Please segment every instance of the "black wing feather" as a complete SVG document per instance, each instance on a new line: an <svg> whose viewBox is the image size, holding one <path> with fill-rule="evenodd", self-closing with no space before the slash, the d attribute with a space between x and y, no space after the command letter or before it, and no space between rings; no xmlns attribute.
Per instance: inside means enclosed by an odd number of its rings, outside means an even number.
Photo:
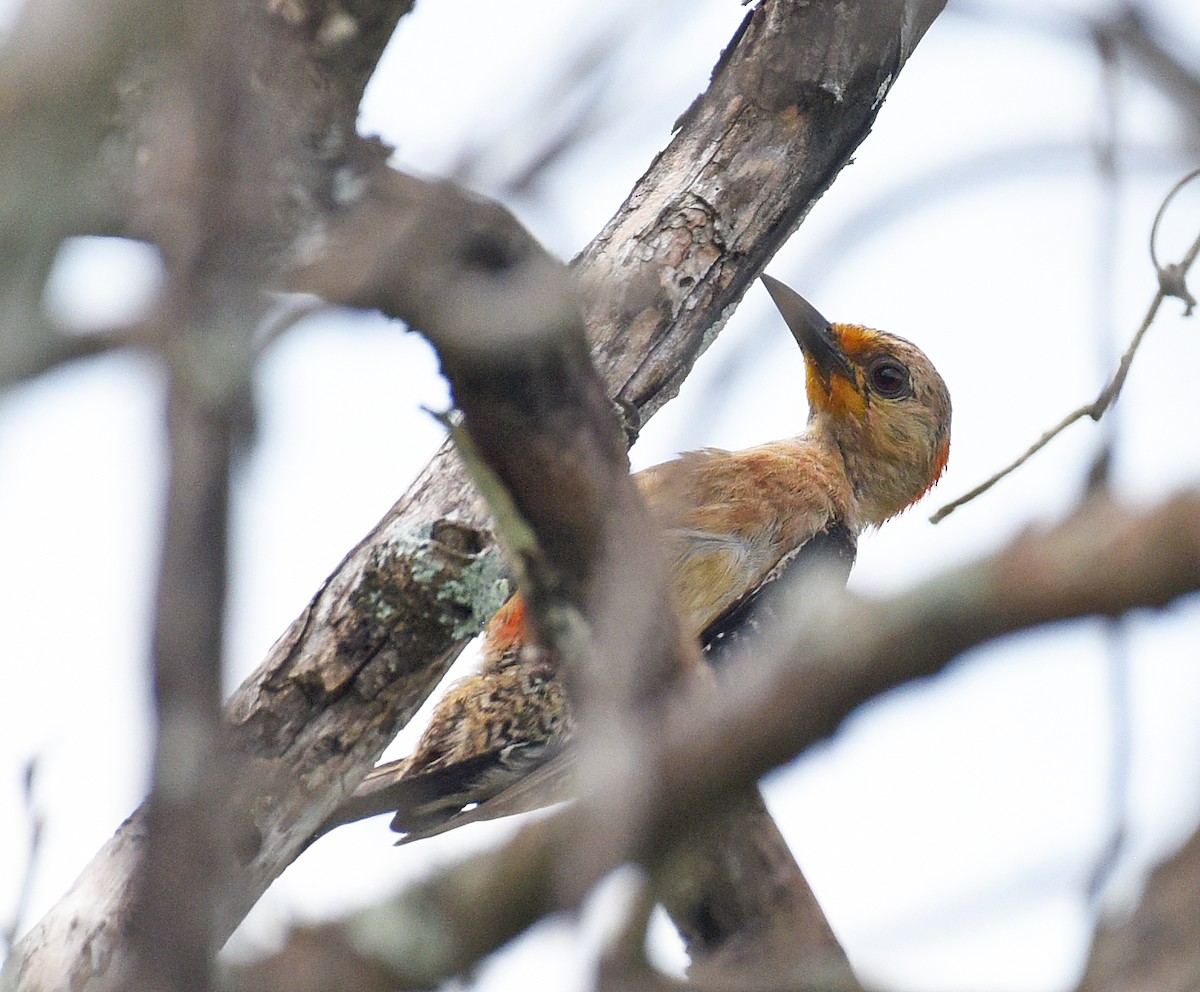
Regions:
<svg viewBox="0 0 1200 992"><path fill-rule="evenodd" d="M840 520L817 533L791 556L780 563L760 586L732 605L702 632L701 639L709 663L718 669L734 649L743 647L776 622L784 609L795 609L795 587L819 569L827 574L840 575L843 585L849 575L856 557L857 541L855 534Z"/></svg>

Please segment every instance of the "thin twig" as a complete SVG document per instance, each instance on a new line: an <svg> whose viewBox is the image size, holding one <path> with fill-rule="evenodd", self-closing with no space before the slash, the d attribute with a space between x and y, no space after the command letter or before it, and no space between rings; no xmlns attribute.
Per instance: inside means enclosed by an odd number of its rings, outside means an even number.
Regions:
<svg viewBox="0 0 1200 992"><path fill-rule="evenodd" d="M975 499L1018 468L1073 423L1086 417L1098 422L1112 405L1120 393L1141 342L1152 324L1163 301L1170 296L1183 300L1186 305L1185 316L1191 315L1195 302L1185 285L1185 276L1200 252L1200 235L1195 239L1181 262L1164 266L1157 265L1154 247L1154 237L1166 206L1182 186L1200 174L1200 168L1186 175L1164 199L1152 227L1151 238L1151 256L1158 274L1159 287L1142 322L1121 359L1114 375L1094 401L1075 409L1042 435L1017 459L962 496L944 505L929 518L935 525L963 505Z"/></svg>
<svg viewBox="0 0 1200 992"><path fill-rule="evenodd" d="M1194 245L1189 256L1179 265L1168 264L1164 266L1159 264L1156 247L1158 230L1162 219L1172 199L1187 184L1200 175L1200 169L1195 169L1180 179L1163 200L1156 214L1150 233L1149 249L1152 263L1158 275L1160 286L1165 295L1175 297L1184 301L1186 305L1185 316L1190 316L1197 302L1186 287L1185 279L1187 268L1196 255L1196 249Z"/></svg>

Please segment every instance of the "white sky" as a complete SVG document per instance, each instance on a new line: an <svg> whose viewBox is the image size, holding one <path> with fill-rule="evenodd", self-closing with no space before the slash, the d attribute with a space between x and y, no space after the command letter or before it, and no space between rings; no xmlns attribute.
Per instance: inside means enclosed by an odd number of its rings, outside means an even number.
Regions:
<svg viewBox="0 0 1200 992"><path fill-rule="evenodd" d="M1123 348L1155 290L1144 243L1160 196L1191 164L1168 153L1181 126L1145 85L1124 80L1119 120L1131 151L1121 186L1115 280L1097 283L1103 198L1088 149L1101 128L1099 70L1083 44L945 14L916 52L855 159L770 268L835 318L886 327L919 343L940 367L955 399L954 447L948 474L928 503L863 540L852 584L868 592L900 588L1070 510L1101 432L1083 422L986 497L933 528L927 513L987 475L1099 388L1104 370L1095 334L1108 320ZM769 802L863 976L903 989L1053 990L1071 983L1088 941L1085 883L1106 833L1113 741L1105 642L1099 624L1086 623L1008 640L963 658L946 677L895 693L855 716L837 739L768 780ZM6 690L0 722L0 920L9 916L24 855L19 769L34 754L41 759L35 797L48 822L27 926L51 905L143 794L147 764L147 626L162 479L159 383L153 369L125 356L64 369L0 399L0 603L5 603ZM595 133L541 188L510 203L550 248L568 258L598 230L658 149L746 11L731 0L644 4L425 2L402 24L364 104L362 126L396 144L400 164L434 174L455 168L465 147L490 150L471 180L494 193L571 97L546 106L538 86L544 64L583 52L594 34L611 32L628 47L604 85ZM425 342L377 317L317 316L273 346L259 378L259 444L238 477L230 638L230 687L250 671L343 555L390 506L441 438L420 406L445 406L446 391ZM1127 850L1110 899L1129 898L1144 870L1200 818L1200 674L1195 663L1200 607L1193 601L1127 623L1132 718ZM680 395L646 430L633 455L638 468L698 445L737 447L798 431L804 419L799 354L756 287ZM1200 478L1189 371L1200 367L1200 338L1171 301L1147 339L1121 401L1116 486L1129 500L1148 502ZM345 829L313 846L268 894L234 942L242 949L262 944L291 920L338 913L512 829L510 824L484 825L394 851L383 820ZM480 987L578 989L586 982L585 941L567 924L549 924L484 966ZM64 313L96 311L101 290L153 286L153 263L108 242L65 260L52 300ZM1200 190L1182 196L1165 234L1163 255L1176 258L1195 232ZM1186 47L1200 43L1200 12L1183 0L1166 6ZM1005 151L1012 157L976 182L957 182L946 169ZM110 317L137 295L131 288L105 299ZM587 915L587 935L603 931L604 906ZM943 177L917 197L910 184L931 174ZM1049 10L996 0L991 10ZM1054 5L1091 13L1098 4Z"/></svg>

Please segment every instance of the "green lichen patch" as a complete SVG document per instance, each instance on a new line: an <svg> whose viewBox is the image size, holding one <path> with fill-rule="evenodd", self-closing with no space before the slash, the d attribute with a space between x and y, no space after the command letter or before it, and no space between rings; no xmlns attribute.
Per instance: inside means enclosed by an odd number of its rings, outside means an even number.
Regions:
<svg viewBox="0 0 1200 992"><path fill-rule="evenodd" d="M368 661L386 644L394 649L404 669L420 667L427 658L447 650L453 642L474 636L511 593L502 562L485 534L457 522L443 521L396 538L374 549L350 598L354 619L341 643L343 651Z"/></svg>

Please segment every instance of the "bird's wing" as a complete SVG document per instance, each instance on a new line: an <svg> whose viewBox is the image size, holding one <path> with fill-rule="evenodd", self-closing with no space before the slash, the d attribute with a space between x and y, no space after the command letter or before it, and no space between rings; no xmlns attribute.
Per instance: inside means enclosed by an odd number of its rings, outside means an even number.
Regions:
<svg viewBox="0 0 1200 992"><path fill-rule="evenodd" d="M398 832L440 832L439 825L469 806L496 795L556 754L569 734L570 711L556 674L556 661L529 645L505 664L460 680L444 694L412 756L376 767L318 831L316 837L337 826L386 812L396 813L392 825Z"/></svg>
<svg viewBox="0 0 1200 992"><path fill-rule="evenodd" d="M526 812L574 797L574 749L560 739L551 744L514 749L513 755L486 754L408 778L409 790L389 797L400 806L391 827L404 833L401 844L428 837L471 823ZM719 669L725 658L736 649L744 648L761 629L769 629L781 609L794 608L797 583L821 568L845 582L855 558L856 537L843 523L831 523L783 558L739 599L727 605L706 628L702 637L710 664ZM725 581L742 574L754 553L693 531L686 536L692 547L692 575L702 584L709 580L722 587ZM711 597L707 607L713 609L728 597ZM720 571L729 568L730 559L737 562L730 574Z"/></svg>
<svg viewBox="0 0 1200 992"><path fill-rule="evenodd" d="M838 507L846 501L835 485L842 474L819 461L810 450L784 443L736 452L707 448L638 474L638 482L666 536L671 553L674 590L686 626L701 637L717 622L729 627L740 605L754 599L756 591L796 564L827 554L831 546L842 548L836 557L853 562L855 536Z"/></svg>
<svg viewBox="0 0 1200 992"><path fill-rule="evenodd" d="M710 665L719 669L735 648L741 648L777 623L784 609L794 610L802 593L801 584L820 570L830 580L845 584L856 558L857 538L844 523L836 522L815 534L791 555L784 558L764 580L710 623L700 636Z"/></svg>
<svg viewBox="0 0 1200 992"><path fill-rule="evenodd" d="M822 461L822 452L800 443L780 442L738 453L708 448L638 474L637 481L666 536L672 558L674 589L685 627L713 642L733 643L733 629L752 615L761 620L776 576L789 573L835 547L847 570L853 559L854 534L838 511L846 502L844 466ZM332 820L331 825L389 810L398 810L392 825L410 840L437 833L462 823L504 815L565 798L570 776L546 772L559 791L547 791L539 776L560 757L567 762L561 744L569 735L569 709L551 670L521 661L522 611L511 603L503 619L502 655L515 661L465 680L446 694L414 756L390 772L376 771ZM501 746L515 739L521 746ZM532 775L529 786L518 781Z"/></svg>
<svg viewBox="0 0 1200 992"><path fill-rule="evenodd" d="M491 796L479 800L459 811L446 810L441 816L426 818L422 823L410 822L408 826L394 829L404 829L404 835L396 844L405 844L469 824L541 809L576 797L574 750L569 744L559 748L544 749L539 762Z"/></svg>
<svg viewBox="0 0 1200 992"><path fill-rule="evenodd" d="M397 843L405 843L442 832L470 822L496 818L547 806L572 797L573 754L561 738L538 744L528 743L473 755L427 771L409 774L409 758L388 762L374 768L353 793L315 833L314 839L342 825L386 813L392 816L391 828L406 835Z"/></svg>
<svg viewBox="0 0 1200 992"><path fill-rule="evenodd" d="M545 763L563 750L562 738L541 742L527 742L457 760L449 764L400 779L392 796L395 803L391 829L406 834L406 841L441 832L461 822L457 819L465 807L476 808L527 777L532 771Z"/></svg>

